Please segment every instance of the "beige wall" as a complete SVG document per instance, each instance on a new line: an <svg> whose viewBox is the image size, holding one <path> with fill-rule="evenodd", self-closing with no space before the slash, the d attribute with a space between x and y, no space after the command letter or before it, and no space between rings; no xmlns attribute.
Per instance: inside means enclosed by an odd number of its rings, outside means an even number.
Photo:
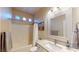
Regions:
<svg viewBox="0 0 79 59"><path fill-rule="evenodd" d="M44 15L45 17L49 9L48 7L44 7L40 8L41 9L37 12L36 12L34 17L43 19Z"/></svg>
<svg viewBox="0 0 79 59"><path fill-rule="evenodd" d="M73 16L74 20L72 21L79 22L79 7L74 7L73 10Z"/></svg>
<svg viewBox="0 0 79 59"><path fill-rule="evenodd" d="M11 21L9 20L0 20L0 32L11 32Z"/></svg>

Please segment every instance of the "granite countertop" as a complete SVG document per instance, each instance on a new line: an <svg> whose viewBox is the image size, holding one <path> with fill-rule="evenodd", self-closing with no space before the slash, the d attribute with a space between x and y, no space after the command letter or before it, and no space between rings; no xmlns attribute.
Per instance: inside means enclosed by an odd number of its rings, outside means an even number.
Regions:
<svg viewBox="0 0 79 59"><path fill-rule="evenodd" d="M38 40L37 43L49 52L78 52L79 50L78 49L70 48L67 47L59 44L56 44L55 46L54 42L47 40Z"/></svg>

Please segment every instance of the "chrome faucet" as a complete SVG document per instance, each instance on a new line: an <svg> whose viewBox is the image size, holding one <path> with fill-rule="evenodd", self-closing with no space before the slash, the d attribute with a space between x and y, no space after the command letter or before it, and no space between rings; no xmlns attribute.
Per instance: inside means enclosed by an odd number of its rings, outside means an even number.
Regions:
<svg viewBox="0 0 79 59"><path fill-rule="evenodd" d="M56 41L58 40L54 39L54 43L56 46Z"/></svg>
<svg viewBox="0 0 79 59"><path fill-rule="evenodd" d="M69 41L67 39L67 43L66 46L69 47L70 47Z"/></svg>

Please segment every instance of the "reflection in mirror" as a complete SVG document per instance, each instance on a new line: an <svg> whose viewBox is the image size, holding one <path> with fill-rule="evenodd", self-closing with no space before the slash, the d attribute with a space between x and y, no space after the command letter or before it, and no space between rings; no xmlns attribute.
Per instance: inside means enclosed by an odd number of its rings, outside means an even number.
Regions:
<svg viewBox="0 0 79 59"><path fill-rule="evenodd" d="M59 16L52 19L50 19L50 34L52 35L59 36L63 36L63 24L65 17L64 19L64 15L60 16Z"/></svg>

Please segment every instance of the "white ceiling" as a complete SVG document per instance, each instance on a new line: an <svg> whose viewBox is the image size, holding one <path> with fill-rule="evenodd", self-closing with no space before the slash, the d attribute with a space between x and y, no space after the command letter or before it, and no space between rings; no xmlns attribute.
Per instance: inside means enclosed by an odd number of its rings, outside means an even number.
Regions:
<svg viewBox="0 0 79 59"><path fill-rule="evenodd" d="M30 13L31 14L33 14L38 11L41 7L16 7L17 10L19 10Z"/></svg>

